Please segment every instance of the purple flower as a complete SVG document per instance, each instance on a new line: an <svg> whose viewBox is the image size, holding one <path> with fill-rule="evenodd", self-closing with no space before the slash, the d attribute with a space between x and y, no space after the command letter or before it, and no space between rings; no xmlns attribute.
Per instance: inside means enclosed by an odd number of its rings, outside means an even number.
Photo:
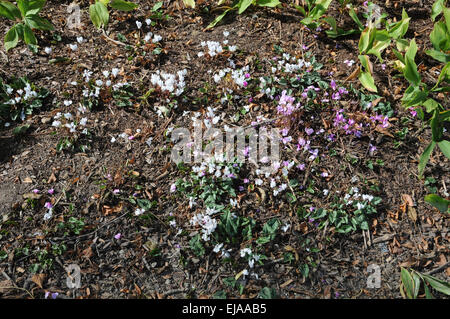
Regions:
<svg viewBox="0 0 450 319"><path fill-rule="evenodd" d="M297 168L303 171L305 168L305 164L299 164L298 163Z"/></svg>
<svg viewBox="0 0 450 319"><path fill-rule="evenodd" d="M48 190L48 194L53 195L54 193L54 189L53 188Z"/></svg>
<svg viewBox="0 0 450 319"><path fill-rule="evenodd" d="M249 183L249 179L246 178L242 181L246 184Z"/></svg>
<svg viewBox="0 0 450 319"><path fill-rule="evenodd" d="M306 131L307 135L310 135L314 133L314 130L311 128L305 128L305 133Z"/></svg>
<svg viewBox="0 0 450 319"><path fill-rule="evenodd" d="M121 238L121 233L117 233L114 237L117 241L118 240Z"/></svg>
<svg viewBox="0 0 450 319"><path fill-rule="evenodd" d="M116 195L120 193L120 190L118 189L114 189L113 191L113 195L114 194Z"/></svg>
<svg viewBox="0 0 450 319"><path fill-rule="evenodd" d="M246 79L250 78L250 74L248 73L246 73L245 76L245 78L248 78Z"/></svg>
<svg viewBox="0 0 450 319"><path fill-rule="evenodd" d="M330 85L334 92L335 89L336 91L337 85L336 87L336 82L333 80L331 80Z"/></svg>
<svg viewBox="0 0 450 319"><path fill-rule="evenodd" d="M44 206L44 207L48 209L52 209L53 208L53 204L52 206L51 202L46 202Z"/></svg>
<svg viewBox="0 0 450 319"><path fill-rule="evenodd" d="M171 194L172 193L176 191L176 186L173 182L173 184L171 184L170 189Z"/></svg>
<svg viewBox="0 0 450 319"><path fill-rule="evenodd" d="M418 116L417 115L417 111L413 109L410 111L410 114L414 117Z"/></svg>
<svg viewBox="0 0 450 319"><path fill-rule="evenodd" d="M35 194L38 194L40 191L38 189L34 189L31 191Z"/></svg>
<svg viewBox="0 0 450 319"><path fill-rule="evenodd" d="M244 87L247 87L248 83L247 81L244 81L243 84Z"/></svg>

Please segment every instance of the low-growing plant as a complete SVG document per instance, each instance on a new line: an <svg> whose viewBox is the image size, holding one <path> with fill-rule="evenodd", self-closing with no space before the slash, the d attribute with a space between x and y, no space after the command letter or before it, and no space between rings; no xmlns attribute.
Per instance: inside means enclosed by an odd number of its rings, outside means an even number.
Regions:
<svg viewBox="0 0 450 319"><path fill-rule="evenodd" d="M206 28L212 28L224 18L228 12L232 11L236 11L240 14L247 10L249 6L253 5L263 7L275 7L281 4L279 0L236 0L229 6L223 6L227 9L223 13L216 17ZM218 3L219 6L225 4L227 0L220 0ZM192 5L192 0L187 0L191 7Z"/></svg>
<svg viewBox="0 0 450 319"><path fill-rule="evenodd" d="M35 110L42 107L44 99L48 97L49 91L44 88L38 88L25 77L8 79L3 80L0 76L0 120L5 121L8 119L15 121L19 119L23 121L27 115L31 115Z"/></svg>
<svg viewBox="0 0 450 319"><path fill-rule="evenodd" d="M2 0L0 3L0 15L16 22L7 32L4 41L6 51L17 46L19 40L23 40L33 52L37 52L37 47L38 43L33 31L33 29L44 30L52 30L53 28L52 24L48 21L40 17L39 13L45 4L47 0L17 0L17 7L7 1Z"/></svg>
<svg viewBox="0 0 450 319"><path fill-rule="evenodd" d="M416 299L419 295L420 289L423 283L423 289L426 299L432 299L434 298L428 286L429 285L436 290L446 295L450 295L450 283L444 281L430 275L424 274L412 269L401 268L401 280L400 291L404 299Z"/></svg>
<svg viewBox="0 0 450 319"><path fill-rule="evenodd" d="M98 29L106 27L110 19L108 7L118 10L123 11L131 11L137 8L138 5L131 2L126 1L122 0L95 0L95 3L91 4L89 10L91 20Z"/></svg>

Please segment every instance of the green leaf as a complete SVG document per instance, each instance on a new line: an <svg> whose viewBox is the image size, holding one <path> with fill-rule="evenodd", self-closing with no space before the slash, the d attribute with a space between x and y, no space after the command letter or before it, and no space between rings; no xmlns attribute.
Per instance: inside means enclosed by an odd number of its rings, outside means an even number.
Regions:
<svg viewBox="0 0 450 319"><path fill-rule="evenodd" d="M275 7L281 4L282 3L278 0L259 0L255 3L259 6L274 7Z"/></svg>
<svg viewBox="0 0 450 319"><path fill-rule="evenodd" d="M427 282L435 289L438 291L447 295L450 295L450 283L446 282L429 275L422 274L422 278Z"/></svg>
<svg viewBox="0 0 450 319"><path fill-rule="evenodd" d="M405 54L405 65L404 72L403 72L405 77L409 82L415 86L419 86L421 79L419 72L418 74L417 66L414 60L417 50L417 46L414 39L413 39L410 44L409 48Z"/></svg>
<svg viewBox="0 0 450 319"><path fill-rule="evenodd" d="M113 0L110 2L110 6L115 9L123 11L130 11L135 9L139 6L138 5L131 2L126 1L122 0Z"/></svg>
<svg viewBox="0 0 450 319"><path fill-rule="evenodd" d="M195 0L183 0L183 3L188 7L195 8Z"/></svg>
<svg viewBox="0 0 450 319"><path fill-rule="evenodd" d="M24 7L25 9L24 14L23 12L23 17L29 16L31 15L35 15L39 13L45 4L46 2L46 0L32 0L30 1L26 1L26 3Z"/></svg>
<svg viewBox="0 0 450 319"><path fill-rule="evenodd" d="M378 41L375 46L373 46L369 51L368 49L367 54L372 54L376 56L382 63L383 61L383 60L381 56L381 52L387 48L390 45L391 41L392 40L388 40L384 41Z"/></svg>
<svg viewBox="0 0 450 319"><path fill-rule="evenodd" d="M427 98L428 94L428 90L421 90L421 88L420 87L411 85L407 89L404 94L402 98L402 103L407 107L411 107L419 105L424 103Z"/></svg>
<svg viewBox="0 0 450 319"><path fill-rule="evenodd" d="M17 126L19 127L14 128L13 133L14 135L19 136L17 135L22 135L26 133L30 126L30 125L26 124L28 125Z"/></svg>
<svg viewBox="0 0 450 319"><path fill-rule="evenodd" d="M373 27L368 27L363 31L362 31L358 45L359 50L360 54L363 54L367 52L372 46L375 39L376 31L377 30Z"/></svg>
<svg viewBox="0 0 450 319"><path fill-rule="evenodd" d="M426 50L425 53L433 58L438 61L441 62L445 63L450 62L450 54L446 54L440 51L434 50Z"/></svg>
<svg viewBox="0 0 450 319"><path fill-rule="evenodd" d="M37 40L33 32L29 26L25 24L23 29L24 33L24 40L26 44L37 45Z"/></svg>
<svg viewBox="0 0 450 319"><path fill-rule="evenodd" d="M423 105L426 109L426 112L429 113L433 112L434 110L439 108L440 104L436 101L435 100L430 98L431 99L427 99L423 104Z"/></svg>
<svg viewBox="0 0 450 319"><path fill-rule="evenodd" d="M223 12L223 13L218 16L208 25L206 29L212 28L213 27L225 17L225 15L232 9L228 9Z"/></svg>
<svg viewBox="0 0 450 319"><path fill-rule="evenodd" d="M436 17L441 13L444 7L444 0L436 0L432 7L431 16L432 21L434 22Z"/></svg>
<svg viewBox="0 0 450 319"><path fill-rule="evenodd" d="M418 295L421 283L421 278L417 273L413 271L412 274L413 279L414 283L413 299L416 299Z"/></svg>
<svg viewBox="0 0 450 319"><path fill-rule="evenodd" d="M4 1L0 1L0 15L12 20L19 19L21 19L21 14L18 8L12 4L8 2Z"/></svg>
<svg viewBox="0 0 450 319"><path fill-rule="evenodd" d="M369 72L363 72L361 71L358 77L361 83L365 88L371 92L377 92L377 88L374 83L374 80L372 76Z"/></svg>
<svg viewBox="0 0 450 319"><path fill-rule="evenodd" d="M159 2L157 2L152 8L152 12L156 12L158 10L163 6L163 2L161 1Z"/></svg>
<svg viewBox="0 0 450 319"><path fill-rule="evenodd" d="M407 31L409 26L409 22L411 18L409 18L405 10L403 8L402 15L402 20L394 24L394 25L389 31L389 36L395 39L399 39L401 38L405 35Z"/></svg>
<svg viewBox="0 0 450 319"><path fill-rule="evenodd" d="M18 24L14 26L6 33L4 41L5 49L7 51L12 48L16 47L18 43L20 36L20 32L19 34L18 26L21 24Z"/></svg>
<svg viewBox="0 0 450 319"><path fill-rule="evenodd" d="M420 157L418 168L419 172L419 175L422 176L423 172L428 161L432 152L436 145L436 142L432 141L427 147L424 151Z"/></svg>
<svg viewBox="0 0 450 319"><path fill-rule="evenodd" d="M450 205L450 201L443 198L435 194L429 194L425 196L424 201L433 206L439 210L442 213L448 212L449 207Z"/></svg>
<svg viewBox="0 0 450 319"><path fill-rule="evenodd" d="M24 18L24 22L32 29L47 30L53 30L54 28L52 24L47 20L42 18L37 15L31 15L33 16L28 16Z"/></svg>
<svg viewBox="0 0 450 319"><path fill-rule="evenodd" d="M409 299L413 299L414 293L414 285L415 287L414 281L411 274L406 269L402 268L401 269L401 279L406 292L407 296Z"/></svg>
<svg viewBox="0 0 450 319"><path fill-rule="evenodd" d="M438 51L444 51L448 50L448 43L450 42L446 26L443 22L437 22L434 26L433 30L430 34L430 40L432 44L434 49Z"/></svg>
<svg viewBox="0 0 450 319"><path fill-rule="evenodd" d="M91 5L89 10L91 19L94 25L98 28L100 28L107 25L109 20L109 13L107 8L104 4L100 2L96 2L96 3Z"/></svg>
<svg viewBox="0 0 450 319"><path fill-rule="evenodd" d="M349 14L350 16L355 22L357 24L360 31L363 31L365 27L364 26L357 16L357 15L353 7L351 7L349 11Z"/></svg>
<svg viewBox="0 0 450 319"><path fill-rule="evenodd" d="M252 4L253 0L241 0L238 4L238 14L241 14Z"/></svg>
<svg viewBox="0 0 450 319"><path fill-rule="evenodd" d="M442 140L438 142L438 145L440 149L444 154L446 157L450 159L450 142L446 140Z"/></svg>
<svg viewBox="0 0 450 319"><path fill-rule="evenodd" d="M262 288L258 295L259 298L264 299L273 299L277 298L277 294L274 288L265 287L263 288Z"/></svg>
<svg viewBox="0 0 450 319"><path fill-rule="evenodd" d="M439 117L439 110L436 109L432 112L434 112L433 116L430 122L430 126L432 130L432 140L436 142L440 142L442 140L443 130L443 124Z"/></svg>

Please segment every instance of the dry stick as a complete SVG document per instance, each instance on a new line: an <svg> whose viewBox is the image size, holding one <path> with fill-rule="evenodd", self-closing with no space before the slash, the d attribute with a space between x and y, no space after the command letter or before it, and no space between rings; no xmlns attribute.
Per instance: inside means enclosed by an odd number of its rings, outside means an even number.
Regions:
<svg viewBox="0 0 450 319"><path fill-rule="evenodd" d="M22 290L28 293L33 300L34 298L33 294L26 289L24 288L18 287L10 277L3 271L2 270L2 275L9 281L14 285L12 286L0 287L3 289L15 289Z"/></svg>
<svg viewBox="0 0 450 319"><path fill-rule="evenodd" d="M445 264L437 268L426 273L423 274L427 275L431 275L437 273L441 271L449 266L450 266L450 261Z"/></svg>
<svg viewBox="0 0 450 319"><path fill-rule="evenodd" d="M109 37L106 33L104 29L102 29L103 33L102 31L104 37L108 40L118 45L126 46L128 45L124 43L113 39Z"/></svg>

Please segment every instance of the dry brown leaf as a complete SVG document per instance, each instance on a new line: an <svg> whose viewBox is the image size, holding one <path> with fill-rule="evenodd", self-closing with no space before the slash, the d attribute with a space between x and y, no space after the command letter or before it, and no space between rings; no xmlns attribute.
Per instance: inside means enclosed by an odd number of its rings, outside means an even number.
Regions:
<svg viewBox="0 0 450 319"><path fill-rule="evenodd" d="M358 76L360 72L360 67L356 67L358 68L350 74L344 81L345 82L352 80Z"/></svg>
<svg viewBox="0 0 450 319"><path fill-rule="evenodd" d="M407 211L408 211L408 217L414 222L418 221L417 220L417 213L415 208L413 207L409 207Z"/></svg>
<svg viewBox="0 0 450 319"><path fill-rule="evenodd" d="M403 201L407 203L409 205L407 206L413 207L414 205L414 203L410 195L406 194L402 194L401 196L402 196Z"/></svg>
<svg viewBox="0 0 450 319"><path fill-rule="evenodd" d="M33 183L32 179L30 177L26 177L25 179L24 177L23 183Z"/></svg>
<svg viewBox="0 0 450 319"><path fill-rule="evenodd" d="M40 274L35 274L33 275L31 280L40 288L42 289L43 287L43 283L46 276L46 275L42 273Z"/></svg>
<svg viewBox="0 0 450 319"><path fill-rule="evenodd" d="M282 288L285 288L287 286L294 281L291 279L288 280L279 286Z"/></svg>

